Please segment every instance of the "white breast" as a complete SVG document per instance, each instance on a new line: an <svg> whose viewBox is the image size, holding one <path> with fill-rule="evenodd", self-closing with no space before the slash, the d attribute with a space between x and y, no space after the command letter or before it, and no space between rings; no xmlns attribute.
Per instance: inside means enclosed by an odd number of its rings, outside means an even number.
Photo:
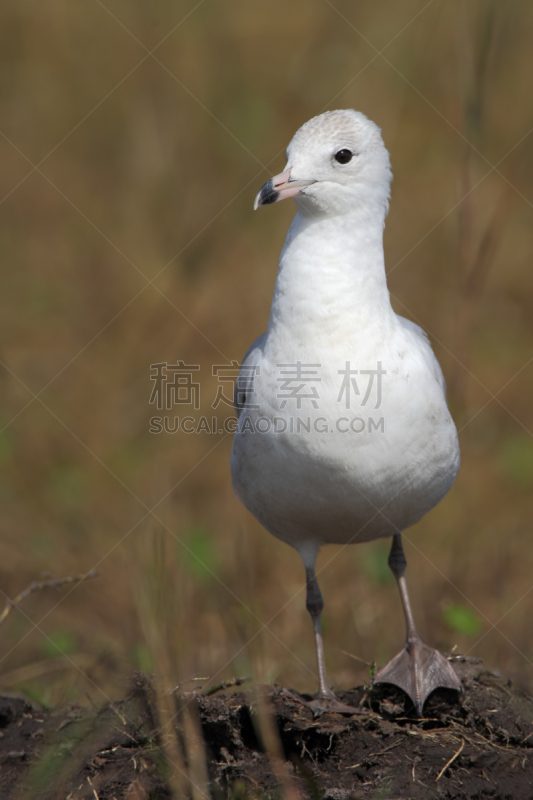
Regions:
<svg viewBox="0 0 533 800"><path fill-rule="evenodd" d="M244 409L240 417L231 459L233 483L239 498L271 533L296 546L303 541L339 543L362 541L389 535L416 522L443 497L453 483L460 462L456 430L447 408L441 371L425 335L417 326L397 316L391 308L384 270L382 240L383 218L363 207L350 216L315 219L296 215L281 256L268 328L248 356L247 368L255 367L254 399L261 409ZM287 397L287 372L287 366L299 364L314 372L300 399ZM341 392L347 361L354 370L359 395L352 391L349 409ZM364 403L370 373L379 367L384 371L379 408L376 384Z"/></svg>
<svg viewBox="0 0 533 800"><path fill-rule="evenodd" d="M262 408L245 410L241 415L232 453L232 472L235 489L241 500L271 533L292 544L311 538L321 543L341 543L366 540L389 535L416 522L445 495L453 483L460 462L456 430L447 409L440 372L427 343L404 327L399 318L395 334L376 348L367 340L346 342L342 348L315 348L305 361L305 342L284 352L279 341L266 339L254 357L259 370L254 382L255 398ZM283 376L292 373L278 365L296 364L299 354L312 377L302 393L311 396L289 398L282 392ZM347 379L346 362L358 373L353 376L360 395L341 390ZM378 361L381 365L381 398L377 398ZM363 405L373 371L373 386Z"/></svg>

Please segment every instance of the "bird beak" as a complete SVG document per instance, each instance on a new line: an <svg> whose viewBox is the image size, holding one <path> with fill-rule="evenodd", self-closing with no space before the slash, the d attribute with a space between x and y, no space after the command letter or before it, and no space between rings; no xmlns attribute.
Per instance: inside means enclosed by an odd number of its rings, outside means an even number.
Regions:
<svg viewBox="0 0 533 800"><path fill-rule="evenodd" d="M294 197L302 193L302 189L316 182L315 180L291 180L290 175L290 170L287 170L282 173L268 180L261 188L255 199L254 206L254 211L260 206L271 204L289 197Z"/></svg>

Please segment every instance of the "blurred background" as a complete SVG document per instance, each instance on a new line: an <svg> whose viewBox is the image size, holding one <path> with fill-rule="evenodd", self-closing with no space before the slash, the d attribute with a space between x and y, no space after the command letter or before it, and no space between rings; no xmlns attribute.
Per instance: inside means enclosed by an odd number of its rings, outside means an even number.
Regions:
<svg viewBox="0 0 533 800"><path fill-rule="evenodd" d="M266 325L278 258L294 208L292 201L253 214L253 198L264 181L284 168L284 149L301 123L326 109L356 107L378 123L391 154L394 179L384 245L394 308L426 329L448 380L450 406L460 432L462 466L455 486L441 504L405 535L409 583L420 632L432 645L473 655L533 692L533 550L531 536L533 509L533 298L531 292L531 237L533 214L533 111L531 97L533 6L524 1L381 0L356 4L343 0L272 0L268 4L123 0L50 0L45 4L5 0L0 7L0 295L2 307L0 443L1 497L0 596L13 598L33 581L99 571L85 583L32 593L0 626L0 690L21 691L43 703L102 701L123 693L127 677L137 668L163 673L175 684L200 676L210 686L239 675L315 691L316 671L311 624L305 609L304 574L298 554L263 531L232 494L229 469L231 434L205 431L150 433L153 415L215 417L221 428L233 411L223 401L213 408L220 384L212 369L238 361ZM404 627L395 586L386 565L388 541L346 548L325 548L319 559L330 682L344 689L368 678L370 662L382 663L401 647ZM199 409L184 402L163 413L152 403L151 365L179 361L200 367L192 378L199 386Z"/></svg>

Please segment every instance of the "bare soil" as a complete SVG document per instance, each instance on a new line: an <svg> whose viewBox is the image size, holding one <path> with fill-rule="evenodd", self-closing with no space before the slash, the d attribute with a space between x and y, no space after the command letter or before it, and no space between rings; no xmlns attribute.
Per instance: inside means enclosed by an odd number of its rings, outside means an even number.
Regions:
<svg viewBox="0 0 533 800"><path fill-rule="evenodd" d="M453 692L435 692L426 703L424 718L417 719L404 695L392 687L360 687L338 694L344 702L361 707L364 712L352 718L330 713L316 717L305 703L305 697L278 687L262 687L260 692L222 691L208 696L193 692L181 695L176 708L193 707L203 734L211 796L216 800L267 797L336 800L415 798L426 800L450 798L524 800L533 798L533 700L502 678L486 670L480 662L458 658L452 661L466 689L461 699ZM138 800L172 798L169 782L170 769L162 747L153 688L147 676L136 675L128 698L95 711L75 706L57 711L42 711L21 698L0 697L0 800Z"/></svg>

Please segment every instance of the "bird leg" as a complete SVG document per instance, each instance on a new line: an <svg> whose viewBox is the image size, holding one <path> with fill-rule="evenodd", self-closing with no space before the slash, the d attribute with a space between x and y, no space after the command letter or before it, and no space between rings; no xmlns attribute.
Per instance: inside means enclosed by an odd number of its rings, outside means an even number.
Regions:
<svg viewBox="0 0 533 800"><path fill-rule="evenodd" d="M461 692L462 686L450 663L437 651L424 644L416 631L405 579L406 562L400 533L394 533L388 561L389 566L395 577L398 587L406 624L406 641L403 649L385 665L379 669L373 679L373 683L388 683L398 686L411 698L419 715L422 715L423 706L428 696L437 688L448 688Z"/></svg>
<svg viewBox="0 0 533 800"><path fill-rule="evenodd" d="M322 594L320 590L314 569L306 567L306 582L307 588L306 607L312 618L316 649L319 681L319 687L318 696L321 698L333 698L334 694L327 684L325 661L321 625L321 617L324 605Z"/></svg>
<svg viewBox="0 0 533 800"><path fill-rule="evenodd" d="M321 617L324 604L323 599L316 576L314 566L306 565L306 578L307 588L306 607L312 617L315 640L319 680L319 689L317 693L317 699L311 701L307 704L316 712L320 713L329 712L347 714L364 713L362 709L355 708L343 703L337 699L333 691L329 688L327 681L321 625Z"/></svg>

